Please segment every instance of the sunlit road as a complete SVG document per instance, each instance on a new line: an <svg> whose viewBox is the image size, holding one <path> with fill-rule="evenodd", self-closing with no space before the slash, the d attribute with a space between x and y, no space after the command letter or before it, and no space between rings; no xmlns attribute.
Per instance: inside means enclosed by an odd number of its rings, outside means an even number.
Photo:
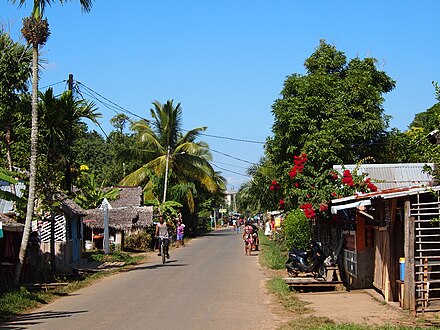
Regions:
<svg viewBox="0 0 440 330"><path fill-rule="evenodd" d="M264 277L259 269L257 256L244 256L242 239L231 229L224 229L204 237L193 240L185 247L171 251L171 258L165 265L161 264L158 257L127 272L114 275L32 312L13 322L0 326L13 329L190 329L271 329L275 324L275 317L271 313L262 289Z"/></svg>

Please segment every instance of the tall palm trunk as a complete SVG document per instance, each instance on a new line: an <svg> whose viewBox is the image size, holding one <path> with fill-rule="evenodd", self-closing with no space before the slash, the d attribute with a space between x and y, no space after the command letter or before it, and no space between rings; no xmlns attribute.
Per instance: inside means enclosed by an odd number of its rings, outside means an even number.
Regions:
<svg viewBox="0 0 440 330"><path fill-rule="evenodd" d="M31 124L31 150L29 176L29 192L27 204L26 220L19 253L19 261L17 264L15 276L15 284L18 285L19 283L24 263L30 234L32 217L33 217L35 197L36 182L37 162L38 125L38 69L39 47L38 43L33 43L33 53L32 76L32 111L31 115L32 119Z"/></svg>

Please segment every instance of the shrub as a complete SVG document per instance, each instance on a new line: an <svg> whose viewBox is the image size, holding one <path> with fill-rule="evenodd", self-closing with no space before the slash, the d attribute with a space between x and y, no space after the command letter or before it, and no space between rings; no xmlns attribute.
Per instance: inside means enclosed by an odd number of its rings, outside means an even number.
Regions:
<svg viewBox="0 0 440 330"><path fill-rule="evenodd" d="M146 232L143 232L135 234L126 237L124 242L125 248L125 249L130 250L141 250L145 251L150 249L152 245L152 237L151 233Z"/></svg>
<svg viewBox="0 0 440 330"><path fill-rule="evenodd" d="M283 222L283 229L286 243L289 248L294 247L298 249L306 249L308 243L311 237L310 228L310 222L301 210L297 209L298 210L292 210L287 216Z"/></svg>

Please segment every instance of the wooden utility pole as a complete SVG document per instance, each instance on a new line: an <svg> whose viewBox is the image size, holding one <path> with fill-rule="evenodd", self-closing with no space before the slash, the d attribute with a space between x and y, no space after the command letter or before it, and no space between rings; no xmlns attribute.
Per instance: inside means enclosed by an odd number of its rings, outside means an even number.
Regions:
<svg viewBox="0 0 440 330"><path fill-rule="evenodd" d="M411 204L410 200L406 200L404 206L404 235L405 233L404 242L405 264L404 289L404 303L403 305L404 309L409 309L411 315L414 316L415 314L415 272L414 267L415 259L414 261L415 229L415 221L414 217L411 217L411 211L410 213Z"/></svg>
<svg viewBox="0 0 440 330"><path fill-rule="evenodd" d="M68 90L72 91L73 89L73 74L69 74L68 81Z"/></svg>

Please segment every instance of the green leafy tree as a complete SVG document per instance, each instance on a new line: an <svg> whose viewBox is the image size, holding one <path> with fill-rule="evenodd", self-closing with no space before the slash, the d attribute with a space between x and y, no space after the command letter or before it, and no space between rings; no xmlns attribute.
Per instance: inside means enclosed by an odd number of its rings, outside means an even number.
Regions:
<svg viewBox="0 0 440 330"><path fill-rule="evenodd" d="M372 58L361 59L357 58L353 59L347 63L345 55L333 46L321 41L320 45L312 55L305 61L306 75L293 74L286 79L280 98L273 104L274 123L272 128L274 135L267 143L267 153L274 163L278 163L283 167L292 162L294 155L298 155L304 151L317 166L328 168L333 164L356 162L368 156L374 156L374 144L381 136L388 126L388 117L384 115L382 105L384 100L383 94L391 91L396 83L384 72L376 69L376 60Z"/></svg>
<svg viewBox="0 0 440 330"><path fill-rule="evenodd" d="M81 165L86 165L90 168L90 172L95 173L96 178L99 182L104 181L108 184L110 183L106 179L106 174L113 161L112 147L104 138L104 137L94 130L87 132L75 142L73 150L76 156L77 162Z"/></svg>
<svg viewBox="0 0 440 330"><path fill-rule="evenodd" d="M356 163L371 159L379 155L377 145L385 135L389 119L384 113L382 106L384 93L390 92L394 87L395 83L386 73L376 68L376 60L371 58L347 60L343 52L339 51L333 46L322 41L314 53L305 61L306 75L293 74L286 79L280 98L273 104L274 124L272 129L274 134L268 141L266 147L267 156L272 163L276 164L275 177L286 200L282 199L287 208L295 208L303 204L311 204L314 209L329 200L334 189L330 172L333 164ZM303 168L297 163L304 159ZM293 170L295 166L299 167L293 176ZM270 181L266 181L266 187L270 185Z"/></svg>
<svg viewBox="0 0 440 330"><path fill-rule="evenodd" d="M19 261L16 268L15 281L18 285L20 277L29 239L31 223L34 211L34 206L36 186L37 162L38 126L38 85L39 77L38 72L39 52L39 48L45 44L50 34L48 22L44 17L45 7L56 1L54 0L33 0L33 5L32 14L23 20L23 24L22 33L29 45L32 45L32 91L31 138L30 140L31 146L29 172L29 192L26 216L25 227L23 234L19 255ZM86 12L90 11L92 4L92 0L80 0L81 8ZM9 0L13 3L19 3L20 8L27 0ZM58 0L62 4L66 1Z"/></svg>
<svg viewBox="0 0 440 330"><path fill-rule="evenodd" d="M123 131L126 125L126 124L130 122L130 118L127 115L120 113L111 118L110 122L112 126L114 126L122 136L123 132Z"/></svg>
<svg viewBox="0 0 440 330"><path fill-rule="evenodd" d="M247 173L252 179L244 183L240 188L237 195L237 206L241 213L248 211L252 213L256 213L267 210L274 210L279 208L279 202L283 195L279 188L279 185L271 185L274 183L276 176L276 166L270 162L268 158L262 158L259 163L248 168ZM271 190L270 186L273 186L273 190Z"/></svg>
<svg viewBox="0 0 440 330"><path fill-rule="evenodd" d="M0 26L0 122L1 127L0 136L4 144L8 170L13 170L13 161L11 153L11 147L14 142L15 132L14 128L22 126L23 108L21 105L22 100L19 94L27 93L28 89L28 83L31 76L32 64L32 52L30 48L12 40L8 33L4 32Z"/></svg>

